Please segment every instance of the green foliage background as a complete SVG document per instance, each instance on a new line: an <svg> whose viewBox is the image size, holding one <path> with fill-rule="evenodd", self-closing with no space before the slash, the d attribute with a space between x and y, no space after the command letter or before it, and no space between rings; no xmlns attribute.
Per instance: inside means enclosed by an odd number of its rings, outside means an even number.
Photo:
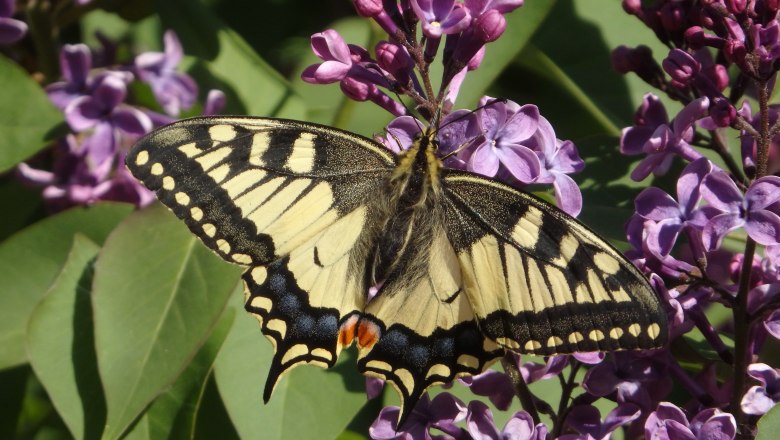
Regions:
<svg viewBox="0 0 780 440"><path fill-rule="evenodd" d="M366 403L362 376L357 373L352 352L345 353L337 367L327 371L312 367L298 368L283 379L268 406L259 398L273 351L252 317L243 312L239 268L226 264L203 247L171 214L158 205L137 212L127 205L103 203L47 217L38 192L18 185L11 170L16 164L44 148L63 131L62 115L50 105L39 85L13 62L0 56L0 173L0 204L0 404L0 438L243 438L290 439L365 438L370 423L383 405L397 402L394 393ZM95 30L127 43L136 52L161 49L162 33L169 28L178 34L187 55L184 68L198 81L202 94L212 87L227 92L227 113L302 119L337 126L368 136L380 132L391 117L373 105L344 99L336 86L312 86L297 78L302 68L316 61L307 46L310 34L334 27L350 42L370 47L382 37L378 29L354 15L349 1L113 0L94 3L96 8L64 31L65 41L96 45ZM538 105L562 139L573 139L587 164L585 171L576 177L584 193L583 221L613 240L620 241L639 186L627 178L631 162L617 152L620 128L631 124L634 111L648 87L635 77L622 77L610 69L609 52L618 45L654 44L653 33L626 14L616 0L528 0L526 5L508 16L507 34L489 47L482 67L467 78L457 106L471 109L483 93ZM544 384L534 390L556 402L556 384Z"/></svg>

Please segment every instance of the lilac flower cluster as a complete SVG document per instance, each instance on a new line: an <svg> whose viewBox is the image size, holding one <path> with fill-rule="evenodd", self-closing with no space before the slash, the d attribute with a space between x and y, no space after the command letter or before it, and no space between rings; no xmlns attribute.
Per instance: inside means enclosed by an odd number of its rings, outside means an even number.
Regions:
<svg viewBox="0 0 780 440"><path fill-rule="evenodd" d="M650 396L651 412L641 420L646 438L682 439L705 438L729 439L754 435L757 419L780 400L780 370L761 362L768 337L779 338L780 248L780 144L777 108L769 103L780 66L780 2L765 0L653 1L623 0L624 10L642 20L670 50L659 65L647 47L618 47L613 53L613 66L622 73L633 72L684 107L671 120L659 96L647 94L635 116L635 124L623 130L620 142L621 153L642 157L630 176L637 181L669 173L676 164L685 164L677 180L674 196L655 186L643 190L635 200L635 212L626 229L634 262L646 272L665 301L669 318L672 347L682 347L698 333L716 355L694 365L680 366L672 349L645 358L691 396L678 407L658 385L649 388L659 395ZM725 306L731 313L727 322L713 322L713 311ZM738 139L739 158L730 155L729 140ZM714 375L717 368L732 369L726 378ZM723 337L723 333L733 334L733 344Z"/></svg>
<svg viewBox="0 0 780 440"><path fill-rule="evenodd" d="M182 48L175 34L170 31L164 35L165 52L144 52L128 62L119 64L113 58L114 48L108 43L97 56L84 44L66 45L61 49L60 62L62 81L47 85L46 91L52 103L64 113L70 133L58 142L50 170L37 169L25 163L19 164L18 171L25 182L44 188L43 195L50 209L59 210L75 205L90 204L100 200L126 201L141 206L151 202L155 197L131 176L124 166L124 157L128 148L140 137L159 126L172 122L194 105L198 94L197 86L191 77L176 70L183 56ZM130 89L134 81L140 81L148 85L164 114L135 104ZM225 95L216 89L208 93L203 114L218 113L224 105Z"/></svg>
<svg viewBox="0 0 780 440"><path fill-rule="evenodd" d="M397 117L387 128L387 137L377 139L395 152L407 148L424 126L433 125L443 127L438 131L439 151L449 167L463 169L499 179L516 186L535 184L553 185L559 206L574 216L580 212L582 204L579 188L568 174L580 171L584 165L573 143L557 139L551 123L541 116L537 107L483 97L477 111L452 110L466 73L478 68L485 54L486 44L499 38L507 27L504 15L523 5L521 0L409 0L405 1L355 0L354 4L358 13L375 21L388 34L388 40L377 43L373 56L364 48L346 43L336 31L331 29L312 35L311 42L313 52L324 61L308 67L302 74L303 80L315 84L338 83L346 96L357 101L371 101ZM429 74L429 67L440 52L444 70L436 93ZM412 117L404 105L392 96L410 96L426 123Z"/></svg>

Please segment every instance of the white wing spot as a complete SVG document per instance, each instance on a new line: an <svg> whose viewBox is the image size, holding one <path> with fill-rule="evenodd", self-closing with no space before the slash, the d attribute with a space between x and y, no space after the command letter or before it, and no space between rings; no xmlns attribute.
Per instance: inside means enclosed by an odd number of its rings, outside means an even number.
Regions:
<svg viewBox="0 0 780 440"><path fill-rule="evenodd" d="M191 216L193 220L198 221L202 220L203 216L203 211L198 207L192 207L190 211Z"/></svg>
<svg viewBox="0 0 780 440"><path fill-rule="evenodd" d="M535 340L530 340L526 342L525 347L524 345L525 350L531 351L535 351L541 348L542 346L540 342Z"/></svg>
<svg viewBox="0 0 780 440"><path fill-rule="evenodd" d="M609 335L611 338L616 340L621 338L624 333L623 329L622 329L618 327L615 327L610 330Z"/></svg>
<svg viewBox="0 0 780 440"><path fill-rule="evenodd" d="M461 354L458 358L456 362L458 364L464 366L468 368L475 369L479 367L479 359L471 355L465 354Z"/></svg>
<svg viewBox="0 0 780 440"><path fill-rule="evenodd" d="M414 389L414 379L411 373L407 370L403 368L396 369L394 372L401 382L401 383L407 391L407 394L410 394Z"/></svg>
<svg viewBox="0 0 780 440"><path fill-rule="evenodd" d="M262 285L265 281L267 277L267 270L264 266L259 266L251 269L251 275L254 282L258 285Z"/></svg>
<svg viewBox="0 0 780 440"><path fill-rule="evenodd" d="M315 152L314 145L315 134L310 132L302 132L298 138L294 141L291 153L288 157L287 168L296 173L307 173L312 171L314 167Z"/></svg>
<svg viewBox="0 0 780 440"><path fill-rule="evenodd" d="M236 253L231 256L231 257L236 263L248 265L252 263L252 259L249 255L240 253Z"/></svg>
<svg viewBox="0 0 780 440"><path fill-rule="evenodd" d="M195 145L197 144L194 142L182 145L177 149L183 153L189 158L191 158L202 153L202 150Z"/></svg>
<svg viewBox="0 0 780 440"><path fill-rule="evenodd" d="M140 166L144 165L148 162L149 158L149 154L148 151L144 150L140 152L139 152L137 156L136 157L136 162L135 160L136 165Z"/></svg>
<svg viewBox="0 0 780 440"><path fill-rule="evenodd" d="M195 161L199 163L204 171L208 171L215 167L231 153L232 148L228 146L224 147L209 151L209 152L201 156L196 158Z"/></svg>
<svg viewBox="0 0 780 440"><path fill-rule="evenodd" d="M163 185L162 185L164 189L169 191L171 190L175 187L175 183L174 179L170 176L165 176L163 179Z"/></svg>
<svg viewBox="0 0 780 440"><path fill-rule="evenodd" d="M568 336L568 342L572 344L575 344L583 341L584 339L583 335L579 332L575 331Z"/></svg>
<svg viewBox="0 0 780 440"><path fill-rule="evenodd" d="M385 371L389 372L392 371L392 366L389 364L385 362L377 360L371 360L366 363L366 368L376 369L378 370Z"/></svg>
<svg viewBox="0 0 780 440"><path fill-rule="evenodd" d="M202 226L203 231L206 235L213 238L216 232L216 228L213 224L209 223L207 223Z"/></svg>
<svg viewBox="0 0 780 440"><path fill-rule="evenodd" d="M656 339L660 334L660 328L659 324L655 323L652 324L647 327L647 333L650 338L652 339Z"/></svg>
<svg viewBox="0 0 780 440"><path fill-rule="evenodd" d="M222 253L227 254L230 252L231 248L230 244L225 240L223 239L218 239L216 243L218 248Z"/></svg>
<svg viewBox="0 0 780 440"><path fill-rule="evenodd" d="M638 337L641 332L641 326L637 323L633 323L628 327L628 331L632 336L637 337Z"/></svg>
<svg viewBox="0 0 780 440"><path fill-rule="evenodd" d="M503 337L499 337L495 339L497 343L502 346L511 349L516 349L520 347L520 343L510 338Z"/></svg>
<svg viewBox="0 0 780 440"><path fill-rule="evenodd" d="M333 359L333 355L328 350L321 348L314 348L311 352L311 356L315 356L332 361Z"/></svg>
<svg viewBox="0 0 780 440"><path fill-rule="evenodd" d="M547 343L547 347L552 348L562 345L564 341L559 337L557 336L552 336L548 339Z"/></svg>
<svg viewBox="0 0 780 440"><path fill-rule="evenodd" d="M175 194L175 198L176 202L183 206L187 206L190 202L190 198L186 193L182 192L178 192Z"/></svg>
<svg viewBox="0 0 780 440"><path fill-rule="evenodd" d="M281 360L281 364L283 365L298 357L303 356L309 353L308 347L304 344L296 344L291 347L284 355Z"/></svg>
<svg viewBox="0 0 780 440"><path fill-rule="evenodd" d="M426 380L435 375L447 378L450 376L451 372L450 368L446 365L442 364L434 364L428 371L426 375Z"/></svg>
<svg viewBox="0 0 780 440"><path fill-rule="evenodd" d="M595 329L589 332L588 336L592 341L596 341L597 342L602 340L606 338L604 334L601 330Z"/></svg>
<svg viewBox="0 0 780 440"><path fill-rule="evenodd" d="M540 227L542 220L542 213L537 207L529 206L525 214L519 219L514 228L512 233L512 237L516 242L520 246L527 249L535 246L539 238Z"/></svg>
<svg viewBox="0 0 780 440"><path fill-rule="evenodd" d="M151 167L151 174L158 176L163 174L164 170L163 166L159 163L154 163Z"/></svg>
<svg viewBox="0 0 780 440"><path fill-rule="evenodd" d="M227 176L230 170L230 164L223 164L211 170L208 174L217 184L221 183Z"/></svg>
<svg viewBox="0 0 780 440"><path fill-rule="evenodd" d="M264 165L262 158L263 154L267 151L270 144L270 137L268 132L262 131L254 134L250 152L249 163L253 165L260 166Z"/></svg>
<svg viewBox="0 0 780 440"><path fill-rule="evenodd" d="M612 275L616 274L620 269L620 264L618 260L614 257L604 252L599 252L593 256L594 262L598 268L602 271L607 274Z"/></svg>
<svg viewBox="0 0 780 440"><path fill-rule="evenodd" d="M209 134L214 141L225 142L229 141L235 138L236 134L235 128L230 125L215 125L209 128Z"/></svg>
<svg viewBox="0 0 780 440"><path fill-rule="evenodd" d="M287 326L285 322L279 319L270 319L266 324L266 328L270 330L274 331L280 334L282 339L284 339L286 334Z"/></svg>
<svg viewBox="0 0 780 440"><path fill-rule="evenodd" d="M266 311L270 311L272 307L272 302L269 298L258 296L251 299L250 306Z"/></svg>

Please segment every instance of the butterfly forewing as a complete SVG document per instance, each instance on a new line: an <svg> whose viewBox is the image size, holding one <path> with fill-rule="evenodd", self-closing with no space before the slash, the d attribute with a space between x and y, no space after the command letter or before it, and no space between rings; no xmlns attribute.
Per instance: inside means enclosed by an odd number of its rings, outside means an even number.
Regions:
<svg viewBox="0 0 780 440"><path fill-rule="evenodd" d="M461 266L464 288L484 334L503 347L522 352L548 355L586 351L655 348L664 345L667 331L664 312L644 276L624 257L603 239L564 213L539 199L498 182L463 172L447 171L444 178L447 228Z"/></svg>

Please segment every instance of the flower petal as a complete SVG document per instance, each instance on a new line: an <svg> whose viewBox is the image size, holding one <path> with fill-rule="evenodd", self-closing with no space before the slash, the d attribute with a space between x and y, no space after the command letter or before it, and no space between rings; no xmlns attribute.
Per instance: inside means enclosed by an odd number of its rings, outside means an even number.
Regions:
<svg viewBox="0 0 780 440"><path fill-rule="evenodd" d="M520 108L518 112L510 116L499 130L498 136L500 136L502 143L513 144L519 143L531 137L538 129L540 117L538 107L534 105L525 105Z"/></svg>
<svg viewBox="0 0 780 440"><path fill-rule="evenodd" d="M506 168L515 178L524 183L531 183L539 176L541 167L537 156L533 151L526 147L522 146L495 148L494 151L497 157Z"/></svg>
<svg viewBox="0 0 780 440"><path fill-rule="evenodd" d="M669 219L680 219L680 208L677 202L668 194L659 188L653 187L649 187L642 191L635 199L635 206L637 214L648 220L659 221Z"/></svg>
<svg viewBox="0 0 780 440"><path fill-rule="evenodd" d="M475 400L468 404L467 429L472 438L476 440L501 440L502 436L494 424L492 413L485 403Z"/></svg>
<svg viewBox="0 0 780 440"><path fill-rule="evenodd" d="M555 179L553 183L555 190L556 203L559 208L573 217L577 217L581 211L582 207L582 195L577 184L572 178L564 173L553 173Z"/></svg>
<svg viewBox="0 0 780 440"><path fill-rule="evenodd" d="M731 179L728 174L721 170L716 170L705 176L700 187L702 197L712 206L724 212L738 213L742 207L743 203L743 195L736 185Z"/></svg>
<svg viewBox="0 0 780 440"><path fill-rule="evenodd" d="M701 197L699 188L705 176L711 172L713 167L711 162L705 158L701 158L692 162L686 166L677 182L677 194L680 206L685 216L694 211L699 202Z"/></svg>
<svg viewBox="0 0 780 440"><path fill-rule="evenodd" d="M498 171L500 162L495 150L490 144L490 142L485 142L477 147L469 159L468 166L468 170L485 176L491 177L495 176Z"/></svg>
<svg viewBox="0 0 780 440"><path fill-rule="evenodd" d="M709 250L714 250L719 248L723 237L733 230L734 230L745 224L745 220L735 214L725 213L713 217L704 227L702 231L702 240L705 247Z"/></svg>
<svg viewBox="0 0 780 440"><path fill-rule="evenodd" d="M745 193L745 199L748 203L749 209L763 209L780 200L780 177L774 176L765 176L752 183Z"/></svg>
<svg viewBox="0 0 780 440"><path fill-rule="evenodd" d="M755 211L750 211L745 224L745 228L749 236L762 245L774 245L780 243L780 216L768 210L759 210Z"/></svg>

